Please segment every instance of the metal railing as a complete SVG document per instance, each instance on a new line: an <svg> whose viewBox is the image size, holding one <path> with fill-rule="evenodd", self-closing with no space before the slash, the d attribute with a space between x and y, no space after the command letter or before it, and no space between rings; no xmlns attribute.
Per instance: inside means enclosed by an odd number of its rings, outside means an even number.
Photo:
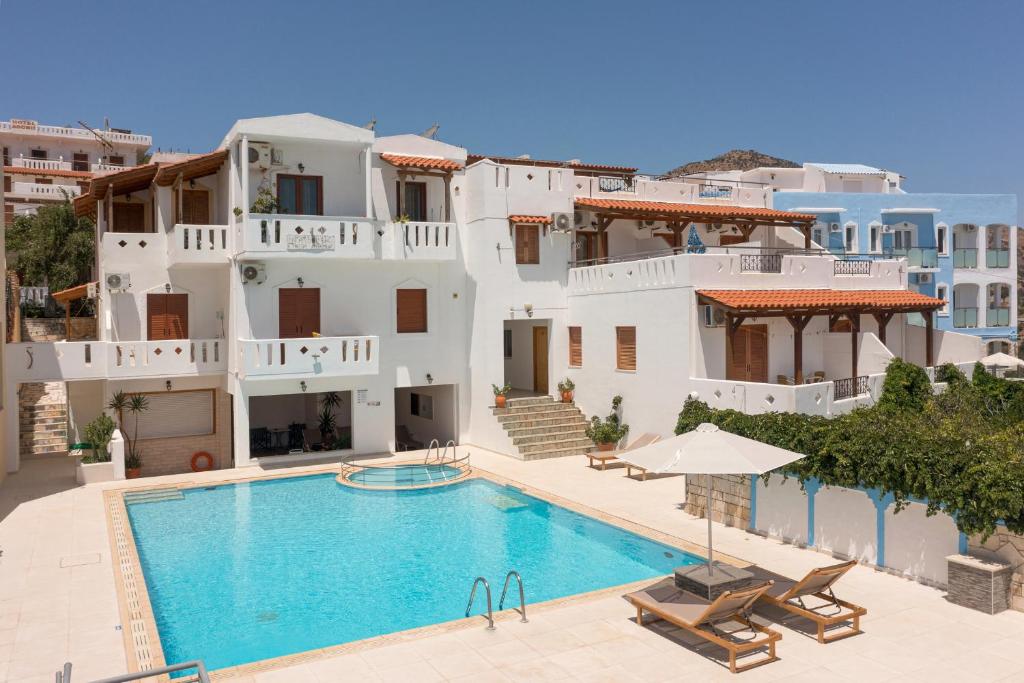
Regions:
<svg viewBox="0 0 1024 683"><path fill-rule="evenodd" d="M493 615L491 590L487 581L484 577L478 576L474 581L468 603L466 608L465 615L468 619L470 615L475 597L477 586L482 582L486 591L488 630L495 630Z"/></svg>
<svg viewBox="0 0 1024 683"><path fill-rule="evenodd" d="M833 379L834 389L833 400L840 400L868 394L869 388L868 375L837 379Z"/></svg>
<svg viewBox="0 0 1024 683"><path fill-rule="evenodd" d="M954 268L977 268L977 254L978 250L975 248L955 248L953 251L953 262Z"/></svg>
<svg viewBox="0 0 1024 683"><path fill-rule="evenodd" d="M773 273L781 273L782 269L782 254L774 253L760 254L742 254L740 257L740 268L741 272Z"/></svg>
<svg viewBox="0 0 1024 683"><path fill-rule="evenodd" d="M1010 260L1010 249L1004 249L990 248L986 250L986 267L991 268L1008 268Z"/></svg>
<svg viewBox="0 0 1024 683"><path fill-rule="evenodd" d="M1010 322L1010 309L1007 307L989 307L987 310L986 323L988 327L1000 327L1009 326Z"/></svg>
<svg viewBox="0 0 1024 683"><path fill-rule="evenodd" d="M446 442L442 452L439 440L434 437L428 446L424 460L424 464L433 462L443 464L448 456L450 447L453 454L450 454L454 463L457 457L456 446L454 440L450 439ZM431 453L434 453L434 459L431 458Z"/></svg>
<svg viewBox="0 0 1024 683"><path fill-rule="evenodd" d="M705 183L698 186L698 198L720 198L727 199L732 197L734 189L732 186L716 184Z"/></svg>
<svg viewBox="0 0 1024 683"><path fill-rule="evenodd" d="M954 320L953 324L954 328L976 328L978 321L978 309L975 307L959 307L954 309Z"/></svg>
<svg viewBox="0 0 1024 683"><path fill-rule="evenodd" d="M598 188L600 192L619 192L636 193L636 176L598 176Z"/></svg>
<svg viewBox="0 0 1024 683"><path fill-rule="evenodd" d="M938 250L934 247L911 247L899 249L895 248L884 250L884 253L892 257L907 258L909 267L918 268L938 268Z"/></svg>
<svg viewBox="0 0 1024 683"><path fill-rule="evenodd" d="M472 469L469 452L460 458L453 452L452 459L443 461L409 461L377 465L360 464L351 460L341 461L341 475L347 481L360 486L387 489L408 489L458 481L471 474Z"/></svg>
<svg viewBox="0 0 1024 683"><path fill-rule="evenodd" d="M510 581L514 577L516 578L518 585L520 603L520 607L519 611L521 616L520 623L527 623L526 609L524 593L524 588L522 578L518 571L512 570L507 573L505 580L502 593L499 602L499 612L503 609L504 600L506 596Z"/></svg>
<svg viewBox="0 0 1024 683"><path fill-rule="evenodd" d="M830 255L826 249L806 249L795 247L767 247L752 245L747 246L741 245L718 246L712 245L684 245L677 247L673 247L646 252L637 252L612 256L600 257L585 259L578 259L569 262L569 267L582 267L660 258L683 254L768 254L806 256L826 256ZM881 256L875 255L876 259Z"/></svg>
<svg viewBox="0 0 1024 683"><path fill-rule="evenodd" d="M196 680L200 683L210 683L209 675L202 660L195 660L186 662L122 675L94 680L92 683L126 683L182 671L196 669ZM55 683L71 683L72 664L69 662L64 665L63 669L55 674Z"/></svg>
<svg viewBox="0 0 1024 683"><path fill-rule="evenodd" d="M837 259L834 263L834 275L871 275L871 260L858 259Z"/></svg>

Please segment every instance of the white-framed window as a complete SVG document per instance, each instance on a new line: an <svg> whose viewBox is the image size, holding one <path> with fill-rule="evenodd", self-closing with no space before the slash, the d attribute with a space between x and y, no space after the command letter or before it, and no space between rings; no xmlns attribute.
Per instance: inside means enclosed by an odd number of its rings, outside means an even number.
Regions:
<svg viewBox="0 0 1024 683"><path fill-rule="evenodd" d="M844 227L844 246L847 253L857 253L857 224L854 222L847 222Z"/></svg>
<svg viewBox="0 0 1024 683"><path fill-rule="evenodd" d="M907 250L913 248L913 230L901 228L893 230L893 246L896 251Z"/></svg>
<svg viewBox="0 0 1024 683"><path fill-rule="evenodd" d="M869 253L881 253L881 231L882 227L881 223L875 222L869 223Z"/></svg>
<svg viewBox="0 0 1024 683"><path fill-rule="evenodd" d="M948 244L948 225L941 223L936 226L936 245L938 254L944 256L948 255L949 251Z"/></svg>
<svg viewBox="0 0 1024 683"><path fill-rule="evenodd" d="M936 298L944 300L944 304L942 308L938 310L938 315L943 316L949 316L949 304L948 285L941 283L936 285Z"/></svg>
<svg viewBox="0 0 1024 683"><path fill-rule="evenodd" d="M812 229L812 239L819 247L826 248L828 247L828 226L821 223L815 223Z"/></svg>

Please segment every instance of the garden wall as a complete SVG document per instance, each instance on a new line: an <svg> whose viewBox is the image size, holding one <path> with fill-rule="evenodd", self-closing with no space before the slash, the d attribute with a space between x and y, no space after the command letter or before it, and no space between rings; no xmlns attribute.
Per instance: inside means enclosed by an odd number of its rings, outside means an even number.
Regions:
<svg viewBox="0 0 1024 683"><path fill-rule="evenodd" d="M1005 527L1001 525L997 527L997 532L984 541L980 535L970 537L968 545L970 554L989 559L995 559L1010 564L1013 570L1011 582L1011 608L1020 611L1024 611L1024 537L1011 532Z"/></svg>
<svg viewBox="0 0 1024 683"><path fill-rule="evenodd" d="M65 340L66 334L65 326L66 322L64 318L29 318L21 317L21 342L51 342ZM93 340L97 339L96 317L72 317L71 322L71 340Z"/></svg>
<svg viewBox="0 0 1024 683"><path fill-rule="evenodd" d="M750 487L749 478L743 475L712 475L712 520L726 525L745 529L749 527L750 515ZM686 493L685 512L700 517L704 517L706 505L706 485L707 477L703 475L686 475Z"/></svg>

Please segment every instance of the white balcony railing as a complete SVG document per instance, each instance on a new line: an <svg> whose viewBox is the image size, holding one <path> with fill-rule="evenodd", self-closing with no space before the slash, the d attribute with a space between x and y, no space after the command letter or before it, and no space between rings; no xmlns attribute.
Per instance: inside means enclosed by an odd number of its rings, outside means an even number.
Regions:
<svg viewBox="0 0 1024 683"><path fill-rule="evenodd" d="M287 254L321 255L357 259L372 259L376 257L375 243L380 222L365 218L325 216L304 216L269 214L253 214L243 227L240 251L258 255Z"/></svg>
<svg viewBox="0 0 1024 683"><path fill-rule="evenodd" d="M106 174L123 171L127 168L131 168L131 166L121 164L99 163L93 163L90 167L92 172L96 174Z"/></svg>
<svg viewBox="0 0 1024 683"><path fill-rule="evenodd" d="M105 269L109 271L136 268L161 267L165 265L168 251L166 234L162 233L129 233L107 232L102 234L101 243L101 263L105 264Z"/></svg>
<svg viewBox="0 0 1024 683"><path fill-rule="evenodd" d="M408 223L390 223L387 229L382 251L385 259L406 260L454 260L456 252L456 222L410 222Z"/></svg>
<svg viewBox="0 0 1024 683"><path fill-rule="evenodd" d="M12 182L11 194L24 196L30 198L34 198L52 200L62 200L65 196L72 198L81 194L81 189L76 185L43 184L31 182Z"/></svg>
<svg viewBox="0 0 1024 683"><path fill-rule="evenodd" d="M97 141L97 137L91 132L84 129L45 125L40 125L33 121L21 120L23 121L0 121L0 133L7 132L13 132L18 134L37 135L85 140L93 142ZM152 146L152 136L106 130L101 130L97 133L109 142L124 144Z"/></svg>
<svg viewBox="0 0 1024 683"><path fill-rule="evenodd" d="M61 159L37 159L20 157L12 160L12 166L18 168L23 168L35 170L72 170L72 164Z"/></svg>
<svg viewBox="0 0 1024 683"><path fill-rule="evenodd" d="M116 377L121 378L163 376L190 376L223 372L227 370L227 351L224 340L185 339L181 340L116 342L92 341L8 344L6 348L7 366L10 380L17 382L34 382Z"/></svg>
<svg viewBox="0 0 1024 683"><path fill-rule="evenodd" d="M168 239L168 256L170 265L204 264L225 264L231 255L231 236L229 227L225 225L190 225L178 224L173 227Z"/></svg>
<svg viewBox="0 0 1024 683"><path fill-rule="evenodd" d="M258 340L246 339L239 340L239 361L242 375L247 378L274 377L293 375L307 377L334 376L377 375L379 370L379 339L375 336L349 336L345 337L326 337Z"/></svg>
<svg viewBox="0 0 1024 683"><path fill-rule="evenodd" d="M814 415L829 415L833 401L834 383L830 381L799 385L789 385L700 378L691 378L690 383L698 398L713 408L732 409L749 414L757 414L771 412L796 412Z"/></svg>

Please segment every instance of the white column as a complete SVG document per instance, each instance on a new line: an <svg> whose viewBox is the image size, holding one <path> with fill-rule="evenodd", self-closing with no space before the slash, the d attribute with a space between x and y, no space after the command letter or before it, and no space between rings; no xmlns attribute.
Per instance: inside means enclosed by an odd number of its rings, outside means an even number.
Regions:
<svg viewBox="0 0 1024 683"><path fill-rule="evenodd" d="M119 429L115 429L108 447L113 469L114 480L125 480L125 441Z"/></svg>
<svg viewBox="0 0 1024 683"><path fill-rule="evenodd" d="M372 170L372 147L368 146L364 149L365 162L364 160L365 180L365 216L370 217L373 215L372 206L371 174Z"/></svg>
<svg viewBox="0 0 1024 683"><path fill-rule="evenodd" d="M241 199L240 206L242 210L243 232L248 219L250 202L249 189L248 148L248 139L246 135L243 135L240 142L239 159L239 172L241 176Z"/></svg>
<svg viewBox="0 0 1024 683"><path fill-rule="evenodd" d="M249 400L240 382L235 382L235 391L232 395L233 409L233 432L235 463L235 467L243 467L251 464L249 432Z"/></svg>
<svg viewBox="0 0 1024 683"><path fill-rule="evenodd" d="M5 471L12 473L17 472L20 466L19 427L18 416L19 412L18 399L18 383L11 381L5 381L3 392L3 443L6 453Z"/></svg>

